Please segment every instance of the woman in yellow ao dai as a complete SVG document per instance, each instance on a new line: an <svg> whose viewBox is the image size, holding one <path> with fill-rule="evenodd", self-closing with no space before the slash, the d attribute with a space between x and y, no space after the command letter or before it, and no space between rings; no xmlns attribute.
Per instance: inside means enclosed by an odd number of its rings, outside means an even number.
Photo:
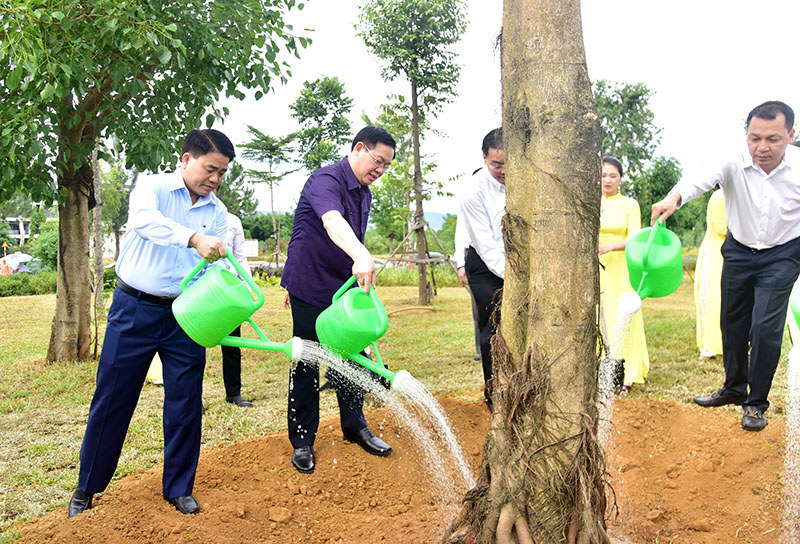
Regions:
<svg viewBox="0 0 800 544"><path fill-rule="evenodd" d="M634 383L644 383L649 370L649 360L641 311L634 314L628 330L615 332L617 315L617 301L624 292L633 292L629 280L625 254L627 239L641 228L641 216L638 201L618 193L623 171L621 163L615 157L604 157L603 162L601 187L602 191L599 243L601 310L605 344L608 348L612 357L624 360L625 371L624 378L625 391ZM617 333L622 338L613 338Z"/></svg>
<svg viewBox="0 0 800 544"><path fill-rule="evenodd" d="M707 230L699 249L695 273L695 296L697 333L697 344L702 360L722 355L723 351L720 324L721 292L721 274L723 262L721 250L727 231L724 196L720 189L711 194L707 209Z"/></svg>

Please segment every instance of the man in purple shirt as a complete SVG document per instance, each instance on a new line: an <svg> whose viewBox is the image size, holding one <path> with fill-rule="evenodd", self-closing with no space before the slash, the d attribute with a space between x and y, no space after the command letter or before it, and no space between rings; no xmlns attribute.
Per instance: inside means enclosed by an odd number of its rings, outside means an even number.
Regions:
<svg viewBox="0 0 800 544"><path fill-rule="evenodd" d="M315 171L306 182L296 208L293 229L281 283L287 291L293 317L293 336L318 342L315 327L316 319L331 303L333 295L352 275L367 292L375 284L376 272L372 256L363 244L372 197L368 186L385 172L394 157L395 140L384 128L368 126L358 132L352 143L350 154L343 160ZM288 430L293 449L292 464L300 473L313 473L315 465L313 446L319 423L319 368L301 361L291 372L288 406ZM336 391L344 439L358 444L370 454L382 456L389 455L393 449L369 430L363 412L363 391L353 387L337 387Z"/></svg>

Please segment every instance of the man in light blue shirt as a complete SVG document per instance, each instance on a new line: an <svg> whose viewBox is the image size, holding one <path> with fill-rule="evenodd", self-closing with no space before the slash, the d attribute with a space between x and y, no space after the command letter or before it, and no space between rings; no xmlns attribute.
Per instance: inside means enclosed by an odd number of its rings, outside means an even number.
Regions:
<svg viewBox="0 0 800 544"><path fill-rule="evenodd" d="M79 481L68 507L68 518L91 508L93 494L104 491L114 474L123 444L149 365L157 352L162 360L165 396L163 417L164 441L163 497L183 514L198 513L199 507L192 493L200 446L202 406L202 382L205 363L205 348L191 340L178 325L170 305L180 292L180 282L202 258L211 263L226 255L224 243L227 225L227 210L214 194L235 155L233 145L225 135L213 129L191 131L183 141L180 171L170 174L140 177L130 197L128 229L123 239L116 270L118 281L109 313L103 347L98 365L96 384L80 455Z"/></svg>

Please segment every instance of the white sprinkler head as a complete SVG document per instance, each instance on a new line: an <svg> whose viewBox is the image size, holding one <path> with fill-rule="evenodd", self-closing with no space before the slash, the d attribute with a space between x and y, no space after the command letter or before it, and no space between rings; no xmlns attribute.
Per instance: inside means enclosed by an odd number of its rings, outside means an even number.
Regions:
<svg viewBox="0 0 800 544"><path fill-rule="evenodd" d="M392 380L392 384L391 388L392 390L402 394L409 394L413 386L413 382L416 381L410 373L406 370L398 370L395 374Z"/></svg>
<svg viewBox="0 0 800 544"><path fill-rule="evenodd" d="M298 362L302 358L303 352L303 342L301 338L297 337L293 337L291 340L292 344L291 355L291 360L294 362Z"/></svg>

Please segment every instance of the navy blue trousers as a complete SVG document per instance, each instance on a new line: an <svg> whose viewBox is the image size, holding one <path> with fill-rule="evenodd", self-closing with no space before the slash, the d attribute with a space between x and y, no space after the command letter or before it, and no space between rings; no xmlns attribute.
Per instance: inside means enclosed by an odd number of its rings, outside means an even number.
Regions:
<svg viewBox="0 0 800 544"><path fill-rule="evenodd" d="M109 313L107 327L97 372L96 389L91 403L86 430L81 448L78 488L89 493L101 492L106 488L116 469L124 440L153 356L157 351L163 364L164 390L163 423L164 445L163 495L168 498L191 495L200 449L202 409L202 383L205 364L205 349L190 339L177 324L170 307L142 301L117 289Z"/></svg>
<svg viewBox="0 0 800 544"><path fill-rule="evenodd" d="M294 448L313 446L319 426L319 367L300 361L291 371L288 397L288 429L290 442ZM336 373L332 368L326 376L335 383L340 415L340 422L343 430L353 434L368 426L363 412L363 389L354 386ZM290 299L293 322L293 336L318 342L315 326L316 320L324 309L312 305L290 295Z"/></svg>
<svg viewBox="0 0 800 544"><path fill-rule="evenodd" d="M729 395L748 395L744 405L766 411L770 405L767 399L779 360L789 298L800 269L800 238L775 247L762 250L754 250L740 243L728 234L722 247L723 265L721 281L721 328L723 344L723 359L726 377L723 389Z"/></svg>

